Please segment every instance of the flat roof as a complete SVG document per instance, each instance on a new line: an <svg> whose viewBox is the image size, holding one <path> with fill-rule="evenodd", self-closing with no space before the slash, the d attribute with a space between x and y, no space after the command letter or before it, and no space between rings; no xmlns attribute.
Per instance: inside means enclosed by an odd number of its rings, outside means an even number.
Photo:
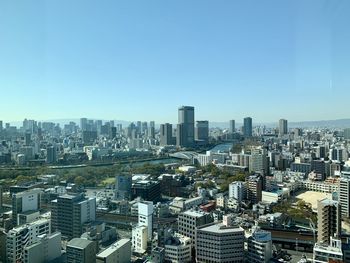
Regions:
<svg viewBox="0 0 350 263"><path fill-rule="evenodd" d="M93 241L85 240L87 239L78 238L74 238L68 242L67 246L73 247L81 249L83 249L90 245L90 244L94 242Z"/></svg>
<svg viewBox="0 0 350 263"><path fill-rule="evenodd" d="M130 239L122 239L114 243L106 249L95 256L103 258L107 257L111 254L117 250L121 247L125 245L129 242L130 242ZM131 242L130 245L131 247Z"/></svg>
<svg viewBox="0 0 350 263"><path fill-rule="evenodd" d="M215 223L208 225L204 225L203 227L199 227L198 230L207 232L218 233L225 233L240 232L244 233L244 231L241 227L237 226L226 226L221 223Z"/></svg>

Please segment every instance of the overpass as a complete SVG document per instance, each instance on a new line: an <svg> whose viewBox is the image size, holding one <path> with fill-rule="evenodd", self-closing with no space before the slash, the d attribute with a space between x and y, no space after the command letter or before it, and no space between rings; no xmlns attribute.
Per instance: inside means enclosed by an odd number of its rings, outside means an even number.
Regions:
<svg viewBox="0 0 350 263"><path fill-rule="evenodd" d="M176 152L171 154L169 154L169 156L174 158L187 160L191 160L197 157L198 155L198 153L191 151L184 151L180 152Z"/></svg>

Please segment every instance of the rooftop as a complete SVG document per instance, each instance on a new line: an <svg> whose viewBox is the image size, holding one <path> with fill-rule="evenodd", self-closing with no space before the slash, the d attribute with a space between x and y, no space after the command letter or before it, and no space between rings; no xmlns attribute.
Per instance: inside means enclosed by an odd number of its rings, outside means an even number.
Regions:
<svg viewBox="0 0 350 263"><path fill-rule="evenodd" d="M80 249L84 249L92 243L94 242L92 241L87 240L85 239L79 238L75 238L73 239L68 242L67 246L72 247L78 248Z"/></svg>
<svg viewBox="0 0 350 263"><path fill-rule="evenodd" d="M220 223L213 223L211 224L205 225L201 227L198 228L198 230L207 232L218 233L218 234L225 233L240 232L244 233L244 231L241 227L237 226L225 226L224 224Z"/></svg>
<svg viewBox="0 0 350 263"><path fill-rule="evenodd" d="M97 257L99 257L103 258L107 257L111 254L117 250L121 247L127 244L128 243L130 243L130 247L131 245L130 240L128 239L122 239L114 243L106 249L98 254L97 253Z"/></svg>

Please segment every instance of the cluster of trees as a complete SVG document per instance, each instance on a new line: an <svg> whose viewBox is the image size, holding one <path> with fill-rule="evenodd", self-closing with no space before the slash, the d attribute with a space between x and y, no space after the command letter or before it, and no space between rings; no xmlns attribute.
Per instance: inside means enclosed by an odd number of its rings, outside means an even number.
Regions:
<svg viewBox="0 0 350 263"><path fill-rule="evenodd" d="M279 212L287 215L293 219L295 221L308 221L310 218L315 225L317 221L317 215L312 211L312 207L310 203L306 203L304 200L300 200L295 204L297 205L293 205L291 201L284 201L278 204L273 207L273 212Z"/></svg>

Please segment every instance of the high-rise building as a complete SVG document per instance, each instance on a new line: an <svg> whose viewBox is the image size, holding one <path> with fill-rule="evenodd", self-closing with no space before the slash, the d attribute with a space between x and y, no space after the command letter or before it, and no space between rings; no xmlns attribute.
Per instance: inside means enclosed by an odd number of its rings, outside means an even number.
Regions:
<svg viewBox="0 0 350 263"><path fill-rule="evenodd" d="M262 199L262 193L263 185L262 176L260 175L252 175L247 178L247 199L251 201L252 201L253 204L259 203Z"/></svg>
<svg viewBox="0 0 350 263"><path fill-rule="evenodd" d="M138 203L138 225L142 226L146 226L147 228L148 239L152 239L153 229L153 203L148 201L143 201Z"/></svg>
<svg viewBox="0 0 350 263"><path fill-rule="evenodd" d="M207 121L198 121L196 122L195 135L195 139L198 141L202 141L206 143L209 141L209 122Z"/></svg>
<svg viewBox="0 0 350 263"><path fill-rule="evenodd" d="M265 263L269 262L272 257L272 241L271 232L259 229L258 227L254 227L252 233L252 234L248 239L248 262L257 263Z"/></svg>
<svg viewBox="0 0 350 263"><path fill-rule="evenodd" d="M32 189L25 191L17 193L12 194L12 215L13 225L18 225L18 215L25 212L33 211L38 211L40 208L40 196L42 192L42 190L37 188L38 189Z"/></svg>
<svg viewBox="0 0 350 263"><path fill-rule="evenodd" d="M123 175L117 175L115 179L116 180L115 187L115 197L114 195L115 200L130 200L131 198L131 192L132 180L132 176L130 175L125 175L127 174Z"/></svg>
<svg viewBox="0 0 350 263"><path fill-rule="evenodd" d="M78 238L74 238L68 242L67 245L66 253L67 257L67 263L95 263L96 261L96 245L94 241L87 240L87 239Z"/></svg>
<svg viewBox="0 0 350 263"><path fill-rule="evenodd" d="M244 258L244 239L245 241L244 231L241 227L232 225L226 225L222 223L213 223L206 225L197 227L196 234L196 262L243 262Z"/></svg>
<svg viewBox="0 0 350 263"><path fill-rule="evenodd" d="M3 122L4 121L0 120L0 134L3 130Z"/></svg>
<svg viewBox="0 0 350 263"><path fill-rule="evenodd" d="M60 196L55 200L51 201L51 211L52 229L55 231L60 231L63 237L72 238L76 237L80 237L82 233L82 225L85 223L91 222L95 220L96 212L96 198L85 198L83 194L71 195L65 194L67 195Z"/></svg>
<svg viewBox="0 0 350 263"><path fill-rule="evenodd" d="M243 129L243 133L244 137L252 137L252 118L250 117L246 117L243 122L244 124Z"/></svg>
<svg viewBox="0 0 350 263"><path fill-rule="evenodd" d="M46 162L52 164L52 163L56 163L57 161L57 154L56 147L53 145L48 145L46 149Z"/></svg>
<svg viewBox="0 0 350 263"><path fill-rule="evenodd" d="M50 228L50 219L40 219L31 223L13 228L8 232L6 240L7 262L10 263L23 263L25 258L25 248L37 242L40 238L39 236L51 233Z"/></svg>
<svg viewBox="0 0 350 263"><path fill-rule="evenodd" d="M279 122L279 135L282 136L288 134L288 121L285 119L280 119Z"/></svg>
<svg viewBox="0 0 350 263"><path fill-rule="evenodd" d="M229 184L229 198L233 198L239 202L243 202L241 201L246 198L246 182L236 181Z"/></svg>
<svg viewBox="0 0 350 263"><path fill-rule="evenodd" d="M346 128L345 130L344 128L344 139L349 140L350 140L350 128Z"/></svg>
<svg viewBox="0 0 350 263"><path fill-rule="evenodd" d="M110 246L98 254L96 256L96 263L127 263L131 262L131 244L130 239L120 239L120 240L114 243Z"/></svg>
<svg viewBox="0 0 350 263"><path fill-rule="evenodd" d="M229 123L229 133L231 133L231 134L235 132L235 120L230 120Z"/></svg>
<svg viewBox="0 0 350 263"><path fill-rule="evenodd" d="M177 131L177 145L182 147L186 147L191 146L194 144L194 118L195 120L194 113L194 107L188 106L183 106L178 109L178 123L179 123Z"/></svg>
<svg viewBox="0 0 350 263"><path fill-rule="evenodd" d="M178 219L178 232L183 235L188 237L192 239L192 244L194 247L196 240L196 228L203 225L213 222L213 219L209 213L202 212L189 210L179 214Z"/></svg>
<svg viewBox="0 0 350 263"><path fill-rule="evenodd" d="M172 145L173 143L172 128L172 124L166 123L160 125L160 145L164 146L167 145Z"/></svg>
<svg viewBox="0 0 350 263"><path fill-rule="evenodd" d="M26 146L30 146L31 144L31 133L30 132L26 132L25 135L25 144Z"/></svg>
<svg viewBox="0 0 350 263"><path fill-rule="evenodd" d="M330 244L330 238L333 237L339 238L341 231L341 214L339 202L327 199L318 200L317 207L318 236L317 240L319 244Z"/></svg>
<svg viewBox="0 0 350 263"><path fill-rule="evenodd" d="M341 214L342 218L350 218L350 178L347 178L341 177L339 181L339 197L338 195L341 210Z"/></svg>
<svg viewBox="0 0 350 263"><path fill-rule="evenodd" d="M87 126L88 122L87 118L81 118L80 121L80 128L82 131L87 130Z"/></svg>

